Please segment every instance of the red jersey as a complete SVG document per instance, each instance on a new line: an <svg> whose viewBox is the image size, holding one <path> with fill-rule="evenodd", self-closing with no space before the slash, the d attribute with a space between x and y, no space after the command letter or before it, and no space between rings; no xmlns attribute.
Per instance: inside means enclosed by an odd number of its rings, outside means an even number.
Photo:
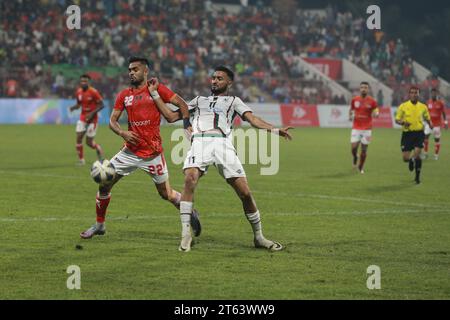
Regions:
<svg viewBox="0 0 450 320"><path fill-rule="evenodd" d="M89 113L93 111L98 107L98 103L102 100L102 97L98 91L94 88L89 86L85 92L82 88L78 88L76 92L76 97L77 103L81 105L81 109L80 120L86 123L86 117ZM96 123L98 122L98 113L96 113L91 122Z"/></svg>
<svg viewBox="0 0 450 320"><path fill-rule="evenodd" d="M132 145L126 141L125 146L136 155L143 158L152 157L162 153L162 140L160 136L160 113L149 92L147 86L140 89L128 88L120 92L117 97L115 102L114 109L122 111L126 109L128 117L128 130L138 134L140 138L138 145ZM167 104L174 97L175 93L162 84L158 85L158 92L162 100Z"/></svg>
<svg viewBox="0 0 450 320"><path fill-rule="evenodd" d="M429 112L432 124L435 127L441 127L442 123L442 117L443 119L442 113L444 112L445 108L444 104L441 100L437 100L433 101L431 98L427 103L427 107Z"/></svg>
<svg viewBox="0 0 450 320"><path fill-rule="evenodd" d="M377 103L371 96L367 96L364 98L360 96L357 96L352 99L351 104L351 110L354 111L353 129L362 130L368 130L372 129L372 112L378 107Z"/></svg>

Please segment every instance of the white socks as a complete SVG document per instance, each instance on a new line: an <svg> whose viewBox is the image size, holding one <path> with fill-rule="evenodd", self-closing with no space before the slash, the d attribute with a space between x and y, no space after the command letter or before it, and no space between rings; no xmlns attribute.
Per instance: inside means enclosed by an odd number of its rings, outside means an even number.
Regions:
<svg viewBox="0 0 450 320"><path fill-rule="evenodd" d="M192 212L193 204L192 202L184 201L180 201L180 216L182 227L182 237L186 236L191 234L190 227L191 216Z"/></svg>
<svg viewBox="0 0 450 320"><path fill-rule="evenodd" d="M254 233L255 239L260 240L264 238L262 234L262 228L260 215L259 210L254 213L245 213L247 219L250 223L252 227Z"/></svg>

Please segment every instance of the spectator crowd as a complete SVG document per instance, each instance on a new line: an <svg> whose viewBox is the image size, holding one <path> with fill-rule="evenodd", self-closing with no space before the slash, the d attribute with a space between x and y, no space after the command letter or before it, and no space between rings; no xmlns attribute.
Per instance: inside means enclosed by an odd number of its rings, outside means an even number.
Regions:
<svg viewBox="0 0 450 320"><path fill-rule="evenodd" d="M127 85L127 56L140 55L150 58L152 72L187 100L200 94L208 94L208 77L214 65L223 64L233 67L238 77L232 92L250 102L266 101L316 103L347 103L345 97L334 95L326 84L310 75L293 62L295 57L316 57L347 58L395 90L395 99L403 99L403 88L418 81L413 72L410 50L400 39L390 39L381 31L370 31L365 26L365 20L360 17L354 18L350 12L338 12L330 6L318 14L296 8L288 17L271 6L245 6L234 12L214 9L211 1L177 0L110 0L94 1L36 0L1 1L0 44L1 96L16 97L41 97L49 95L71 98L77 84L77 78L68 73L52 71L52 66L66 64L80 70L87 70L91 67L115 67L123 71L113 75L100 74L93 82L107 98L114 98L114 94ZM73 3L81 5L81 30L69 30L66 25L66 8ZM435 86L439 84L434 76L427 79L427 86Z"/></svg>

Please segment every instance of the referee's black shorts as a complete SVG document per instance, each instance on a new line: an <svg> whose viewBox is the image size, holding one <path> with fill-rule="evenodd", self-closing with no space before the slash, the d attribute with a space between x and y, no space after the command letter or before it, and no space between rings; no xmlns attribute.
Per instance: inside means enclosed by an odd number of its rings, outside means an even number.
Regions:
<svg viewBox="0 0 450 320"><path fill-rule="evenodd" d="M424 142L425 136L424 131L408 131L402 133L401 142L401 148L402 152L412 151L413 149L418 148L423 148L424 146Z"/></svg>

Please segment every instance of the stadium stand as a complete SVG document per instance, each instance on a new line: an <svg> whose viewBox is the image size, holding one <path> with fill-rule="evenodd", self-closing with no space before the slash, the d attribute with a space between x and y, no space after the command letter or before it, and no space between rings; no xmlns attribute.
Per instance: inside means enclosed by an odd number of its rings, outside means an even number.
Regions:
<svg viewBox="0 0 450 320"><path fill-rule="evenodd" d="M238 75L234 93L251 102L348 103L348 98L334 94L323 80L310 76L306 70L292 62L295 57L347 59L394 90L393 106L402 100L410 84L419 82L413 71L413 60L407 45L400 39L392 39L380 31L373 32L364 27L365 19L352 17L352 12L338 12L331 7L320 10L296 10L291 19L287 19L273 6L255 6L241 7L237 10L226 10L227 6L213 7L211 1L170 0L164 1L127 0L111 1L83 1L83 7L90 9L82 14L82 29L68 32L65 25L66 16L62 14L70 3L64 0L42 0L38 1L5 1L1 3L3 16L0 27L1 88L0 95L4 97L72 97L78 75L88 71L105 97L110 98L128 83L125 68L128 55L142 54L150 58L154 72L171 87L188 99L199 94L205 94L205 83L211 67L218 64L232 65ZM420 86L426 89L439 86L438 74L432 73ZM381 102L385 97L379 92L375 92ZM6 65L6 61L14 61L13 65Z"/></svg>

